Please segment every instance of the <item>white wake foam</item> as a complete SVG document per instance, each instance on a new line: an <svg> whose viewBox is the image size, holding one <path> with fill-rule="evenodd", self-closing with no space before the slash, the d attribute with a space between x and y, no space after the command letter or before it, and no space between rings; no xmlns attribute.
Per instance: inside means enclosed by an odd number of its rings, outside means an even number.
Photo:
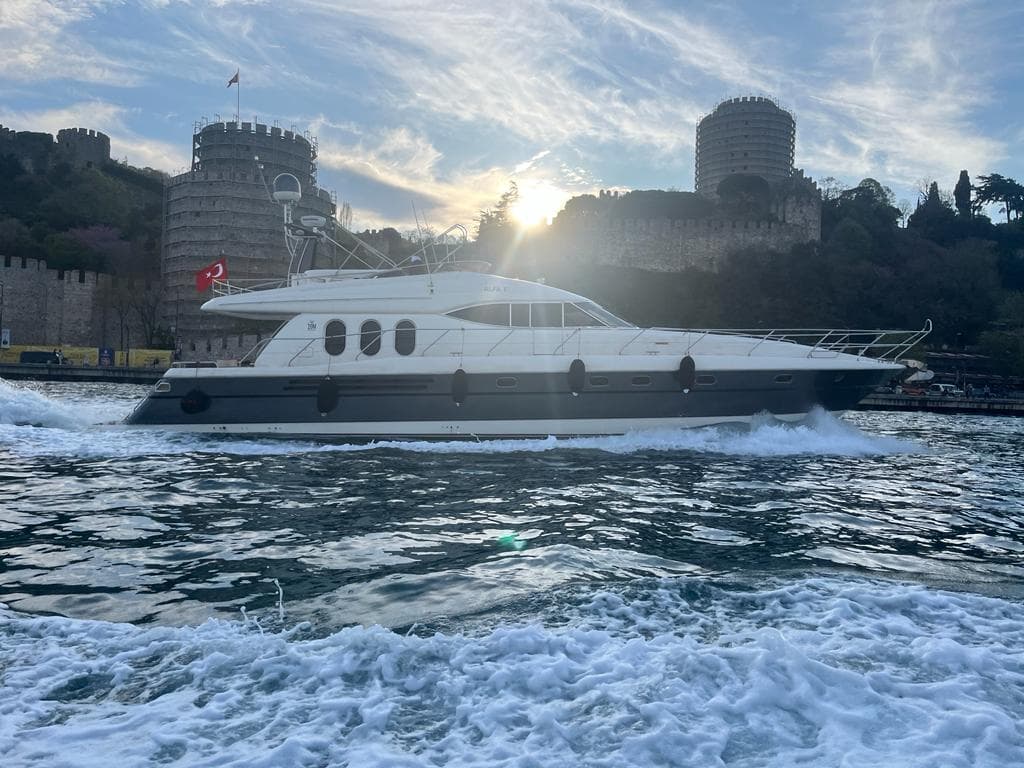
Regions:
<svg viewBox="0 0 1024 768"><path fill-rule="evenodd" d="M53 427L68 429L80 428L89 425L88 417L79 407L61 403L46 397L30 388L0 379L0 425L23 425Z"/></svg>
<svg viewBox="0 0 1024 768"><path fill-rule="evenodd" d="M212 620L196 628L148 628L55 618L25 618L0 610L0 750L7 768L34 765L114 765L265 766L298 765L419 766L568 765L572 766L707 765L767 766L820 765L952 766L978 768L1019 765L1024 757L1024 606L1010 601L893 584L811 578L750 591L683 579L592 594L556 608L557 623L491 627L478 635L403 636L379 627L346 629L318 640Z"/></svg>

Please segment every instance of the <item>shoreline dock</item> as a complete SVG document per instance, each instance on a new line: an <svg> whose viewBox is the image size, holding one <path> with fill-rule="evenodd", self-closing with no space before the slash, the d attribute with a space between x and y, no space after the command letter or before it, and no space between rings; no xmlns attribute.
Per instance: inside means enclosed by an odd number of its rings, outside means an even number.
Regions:
<svg viewBox="0 0 1024 768"><path fill-rule="evenodd" d="M995 415L1008 416L1024 416L1024 399L1010 398L979 398L915 395L888 393L875 393L866 398L857 406L857 410L890 411L921 411L934 413Z"/></svg>
<svg viewBox="0 0 1024 768"><path fill-rule="evenodd" d="M162 377L165 368L157 367L75 366L71 365L31 364L0 364L0 379L15 380L62 381L73 382L98 382L144 384L153 384Z"/></svg>

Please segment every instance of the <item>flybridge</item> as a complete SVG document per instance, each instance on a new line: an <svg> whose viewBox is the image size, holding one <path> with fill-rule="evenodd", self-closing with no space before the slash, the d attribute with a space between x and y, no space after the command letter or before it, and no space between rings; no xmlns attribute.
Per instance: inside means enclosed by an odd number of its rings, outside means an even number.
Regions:
<svg viewBox="0 0 1024 768"><path fill-rule="evenodd" d="M339 270L361 270L384 271L421 266L430 272L444 264L453 262L455 255L468 241L468 232L462 224L455 224L436 237L424 238L422 247L413 254L397 262L359 237L336 221L319 216L303 216L295 223L292 208L302 197L300 182L293 174L283 173L274 178L271 198L283 207L285 241L290 257L288 272L289 277L300 272L307 251L318 242L329 242L344 254ZM351 246L344 246L328 233L328 225L355 244Z"/></svg>

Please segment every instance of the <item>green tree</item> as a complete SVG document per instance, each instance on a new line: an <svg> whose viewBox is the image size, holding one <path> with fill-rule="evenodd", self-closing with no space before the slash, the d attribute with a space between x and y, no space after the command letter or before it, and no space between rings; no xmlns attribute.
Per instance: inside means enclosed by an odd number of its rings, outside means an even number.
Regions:
<svg viewBox="0 0 1024 768"><path fill-rule="evenodd" d="M476 246L485 258L493 262L495 269L500 273L506 273L510 270L515 271L517 264L515 251L519 241L519 229L512 219L512 210L517 202L519 195L517 183L512 181L493 209L482 210L477 220Z"/></svg>
<svg viewBox="0 0 1024 768"><path fill-rule="evenodd" d="M972 213L971 195L972 189L969 175L967 170L961 170L954 192L955 207L960 215L966 218L970 218Z"/></svg>
<svg viewBox="0 0 1024 768"><path fill-rule="evenodd" d="M511 226L511 210L518 201L519 196L518 187L516 181L511 181L507 190L501 196L494 209L482 210L477 220L477 231L476 235L478 241L491 238L502 233Z"/></svg>
<svg viewBox="0 0 1024 768"><path fill-rule="evenodd" d="M941 197L937 183L931 182L927 195L918 205L915 211L908 219L907 229L918 230L921 235L936 242L944 244L950 242L954 235L956 215Z"/></svg>
<svg viewBox="0 0 1024 768"><path fill-rule="evenodd" d="M1011 223L1011 214L1016 214L1012 217L1019 219L1024 210L1024 187L1013 179L993 173L987 176L983 175L977 177L978 183L975 188L976 192L975 203L977 207L992 203L1002 203L1004 207L1001 211L1006 213L1007 223Z"/></svg>

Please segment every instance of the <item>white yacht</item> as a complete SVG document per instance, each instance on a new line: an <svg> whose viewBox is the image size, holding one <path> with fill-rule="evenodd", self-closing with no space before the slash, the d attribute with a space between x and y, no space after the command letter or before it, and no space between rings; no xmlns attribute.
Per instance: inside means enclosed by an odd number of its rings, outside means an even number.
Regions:
<svg viewBox="0 0 1024 768"><path fill-rule="evenodd" d="M294 225L285 199L286 238L296 268L282 284L252 290L220 282L202 310L240 318L280 321L280 328L234 367L180 364L170 369L128 419L128 423L199 432L360 439L474 438L605 435L658 427L693 427L749 420L765 412L783 420L799 420L817 406L836 413L846 410L905 369L897 360L930 331L930 322L921 331L777 330L756 332L638 328L582 296L552 286L482 273L477 264L460 262L448 231L440 256L435 244L399 265L374 252L379 263L359 269L300 271L303 242L323 237L323 221Z"/></svg>

